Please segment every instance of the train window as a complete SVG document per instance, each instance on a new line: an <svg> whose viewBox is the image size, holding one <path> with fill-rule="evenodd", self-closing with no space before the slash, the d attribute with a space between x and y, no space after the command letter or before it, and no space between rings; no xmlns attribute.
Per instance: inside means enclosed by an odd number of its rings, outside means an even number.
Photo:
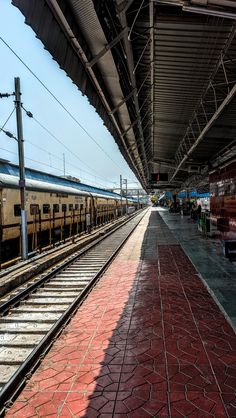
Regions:
<svg viewBox="0 0 236 418"><path fill-rule="evenodd" d="M43 204L43 214L48 214L50 211L50 204Z"/></svg>
<svg viewBox="0 0 236 418"><path fill-rule="evenodd" d="M62 204L62 212L66 212L67 210L67 205L66 204Z"/></svg>
<svg viewBox="0 0 236 418"><path fill-rule="evenodd" d="M83 210L83 204L81 204L80 207L81 210Z"/></svg>
<svg viewBox="0 0 236 418"><path fill-rule="evenodd" d="M14 207L14 216L21 216L21 205L19 204L15 204Z"/></svg>
<svg viewBox="0 0 236 418"><path fill-rule="evenodd" d="M60 197L61 199L61 197L66 198L68 197L68 194L66 193L56 193L56 197Z"/></svg>
<svg viewBox="0 0 236 418"><path fill-rule="evenodd" d="M59 212L59 204L54 204L53 206L53 210L55 213Z"/></svg>
<svg viewBox="0 0 236 418"><path fill-rule="evenodd" d="M31 215L35 215L39 213L39 205L37 204L31 204L30 207L30 213Z"/></svg>
<svg viewBox="0 0 236 418"><path fill-rule="evenodd" d="M78 210L79 209L79 205L77 204L75 204L75 210Z"/></svg>
<svg viewBox="0 0 236 418"><path fill-rule="evenodd" d="M72 211L73 209L73 204L69 204L69 211Z"/></svg>

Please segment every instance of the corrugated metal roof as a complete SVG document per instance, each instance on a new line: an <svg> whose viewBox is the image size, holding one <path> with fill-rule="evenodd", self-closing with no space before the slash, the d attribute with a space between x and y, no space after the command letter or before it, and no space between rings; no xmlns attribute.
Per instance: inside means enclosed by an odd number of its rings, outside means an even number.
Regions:
<svg viewBox="0 0 236 418"><path fill-rule="evenodd" d="M152 160L161 162L153 165L153 171L169 171L171 176L172 170L168 168L168 164L159 163L171 160L175 163L176 153L199 103L204 94L207 85L226 43L232 28L232 21L225 19L181 12L178 7L169 7L158 2L155 8L154 25L154 122L154 135L152 147ZM201 143L192 156L191 164L198 163L204 163L211 157L213 150L219 150L226 141L225 135L226 131L223 132L224 136L220 142L214 134L214 141L210 141L210 136L214 133L213 129L206 140ZM149 14L147 10L139 14L135 26L136 40L133 44L134 55L137 63L143 50L145 43L144 35L149 33ZM141 61L142 66L137 69L136 76L140 86L145 78L144 68L150 63L150 47L146 49ZM189 176L188 169L179 171L175 180L183 181ZM147 101L151 85L148 89L143 89L139 97L140 103ZM143 124L147 124L150 117L148 100L142 111L145 116ZM145 145L149 147L152 140L151 136ZM130 24L134 15L130 14ZM137 11L139 2L135 1ZM233 53L236 48L232 47Z"/></svg>
<svg viewBox="0 0 236 418"><path fill-rule="evenodd" d="M131 1L115 0L111 2L104 0L95 1L57 0L13 0L13 4L17 5L26 17L27 23L31 25L48 50L95 107L117 142L123 154L145 188L148 184L150 172L167 171L172 181L170 186L178 188L189 176L189 165L196 164L205 170L215 154L219 155L236 135L235 75L236 54L235 21L227 17L234 16L235 8L224 6L221 0L211 1L215 8L204 7L203 2L184 0L135 0ZM93 73L89 72L87 64L106 46L116 38L126 27L127 31L121 41L115 44L93 67ZM79 44L79 53L76 49L74 41ZM191 7L198 2L199 8Z"/></svg>
<svg viewBox="0 0 236 418"><path fill-rule="evenodd" d="M130 125L130 115L126 108L126 104L119 108L113 117L112 111L123 97L123 90L119 83L116 82L116 77L120 82L120 73L116 74L116 66L114 66L112 55L108 52L103 67L99 68L100 63L91 69L87 65L93 57L93 52L99 49L100 45L108 42L94 11L94 3L89 0L79 2L71 0L66 2L63 0L53 1L55 0L12 0L12 4L19 8L26 18L26 23L32 27L38 37L60 66L69 76L96 109L98 113L103 120L107 128L115 139L121 152L126 159L131 168L144 185L145 180L143 171L144 165L141 160L141 156L137 149L136 138L132 128L128 130L126 135L121 135ZM88 38L88 32L92 38L94 38L94 30L97 41L90 50L91 42ZM114 67L113 75L109 75L112 67ZM91 70L95 76L91 77ZM63 19L59 18L61 13ZM92 21L94 25L91 28Z"/></svg>

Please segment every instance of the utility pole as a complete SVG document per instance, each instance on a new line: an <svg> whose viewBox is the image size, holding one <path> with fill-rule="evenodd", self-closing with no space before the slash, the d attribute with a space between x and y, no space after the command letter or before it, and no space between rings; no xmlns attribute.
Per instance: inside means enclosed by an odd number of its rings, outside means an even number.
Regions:
<svg viewBox="0 0 236 418"><path fill-rule="evenodd" d="M122 179L122 175L120 175L120 189L121 203L121 217L123 215L122 200L122 182L123 184Z"/></svg>
<svg viewBox="0 0 236 418"><path fill-rule="evenodd" d="M128 214L128 207L127 194L127 178L126 180L126 214Z"/></svg>
<svg viewBox="0 0 236 418"><path fill-rule="evenodd" d="M127 193L127 179L124 179L123 182L126 186L126 215L128 212L128 208Z"/></svg>
<svg viewBox="0 0 236 418"><path fill-rule="evenodd" d="M21 213L21 237L22 255L22 259L25 260L28 258L27 237L27 230L26 207L26 195L25 176L24 153L24 145L22 120L21 101L20 82L20 78L16 76L15 81L15 104L16 110L17 132L18 147L19 161L19 185L20 191Z"/></svg>

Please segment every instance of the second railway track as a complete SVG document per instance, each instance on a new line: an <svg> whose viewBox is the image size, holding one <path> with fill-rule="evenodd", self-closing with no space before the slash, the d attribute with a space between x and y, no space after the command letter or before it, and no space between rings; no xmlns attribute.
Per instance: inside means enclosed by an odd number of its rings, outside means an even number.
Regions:
<svg viewBox="0 0 236 418"><path fill-rule="evenodd" d="M135 216L128 222L114 231L109 233L103 238L98 239L95 243L89 245L84 249L69 257L68 261L61 266L20 291L0 306L0 402L2 406L11 400L24 383L25 376L38 364L41 355L46 352L55 337L60 332L96 282L101 274L114 257L138 224L146 212L144 211Z"/></svg>

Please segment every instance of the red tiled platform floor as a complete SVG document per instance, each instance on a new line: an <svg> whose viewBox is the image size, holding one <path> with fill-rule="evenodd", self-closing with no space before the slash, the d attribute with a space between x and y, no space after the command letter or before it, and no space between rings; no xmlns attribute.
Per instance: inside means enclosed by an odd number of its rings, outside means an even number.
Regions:
<svg viewBox="0 0 236 418"><path fill-rule="evenodd" d="M155 236L162 231L158 227L159 214L151 212L151 216L147 215L131 238L59 338L8 413L6 417L64 417L109 418L194 417L236 417L235 393L236 389L236 337L232 329L198 276L193 266L179 245L158 245Z"/></svg>

